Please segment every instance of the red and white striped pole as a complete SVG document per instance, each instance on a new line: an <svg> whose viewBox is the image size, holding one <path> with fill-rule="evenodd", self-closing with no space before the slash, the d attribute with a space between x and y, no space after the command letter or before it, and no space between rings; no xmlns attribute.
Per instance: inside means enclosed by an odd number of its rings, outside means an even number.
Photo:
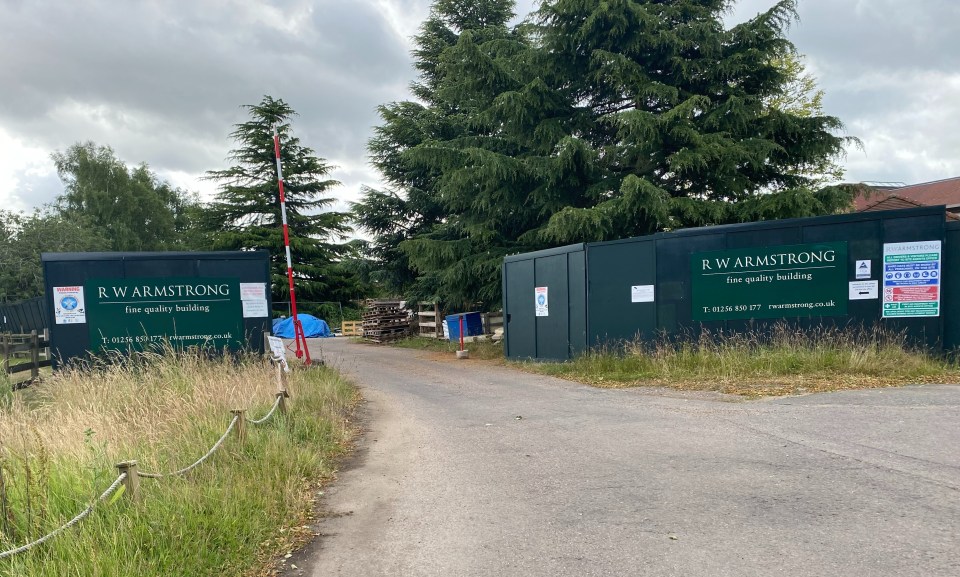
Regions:
<svg viewBox="0 0 960 577"><path fill-rule="evenodd" d="M302 325L298 317L295 293L293 271L289 240L289 234L285 203L285 197L284 182L281 163L279 134L276 126L274 126L273 137L276 161L281 209L283 234L284 240L291 307L295 332L296 354L297 358L305 357L304 361L306 365L310 365L311 361ZM303 346L301 350L301 341Z"/></svg>

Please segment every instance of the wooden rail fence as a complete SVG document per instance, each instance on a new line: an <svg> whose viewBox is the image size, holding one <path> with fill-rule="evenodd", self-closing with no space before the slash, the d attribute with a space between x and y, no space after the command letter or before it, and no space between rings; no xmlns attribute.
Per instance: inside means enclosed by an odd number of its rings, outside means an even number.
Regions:
<svg viewBox="0 0 960 577"><path fill-rule="evenodd" d="M40 368L51 366L51 357L49 349L49 331L45 329L39 333L35 330L28 334L0 333L0 361L3 373L10 375L30 371L31 379L35 379L39 377Z"/></svg>
<svg viewBox="0 0 960 577"><path fill-rule="evenodd" d="M414 327L419 329L417 333L422 337L444 339L444 313L439 303L420 302ZM484 336L479 338L488 338L496 333L497 329L503 329L503 312L498 310L493 312L481 313ZM479 337L468 337L468 340L475 340Z"/></svg>
<svg viewBox="0 0 960 577"><path fill-rule="evenodd" d="M422 302L419 303L416 321L415 334L424 337L430 338L443 339L442 312L438 303L432 303Z"/></svg>

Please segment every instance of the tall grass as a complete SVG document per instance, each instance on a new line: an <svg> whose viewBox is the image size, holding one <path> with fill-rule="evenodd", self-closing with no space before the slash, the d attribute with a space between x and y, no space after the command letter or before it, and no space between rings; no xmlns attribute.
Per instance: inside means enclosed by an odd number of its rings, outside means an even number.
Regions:
<svg viewBox="0 0 960 577"><path fill-rule="evenodd" d="M291 402L288 416L277 414L264 425L249 426L246 444L230 438L210 460L181 478L141 479L140 501L122 498L102 504L81 525L30 551L0 562L0 575L58 576L63 575L253 575L305 533L304 522L311 511L311 484L332 475L335 457L344 451L350 435L348 415L355 391L328 368L311 368L292 372L289 383ZM190 464L205 452L229 425L231 408L248 408L251 419L267 413L276 391L273 369L258 360L211 360L202 355L148 355L137 361L58 373L25 395L18 392L0 399L0 549L8 549L41 536L72 517L117 477L116 462L136 458L142 471L165 472Z"/></svg>
<svg viewBox="0 0 960 577"><path fill-rule="evenodd" d="M695 338L659 339L656 343L632 342L623 347L592 351L567 363L526 365L537 372L570 378L596 385L612 387L651 385L664 385L682 389L714 390L745 395L787 394L816 391L935 382L960 382L960 368L957 364L908 345L904 334L874 329L832 328L799 329L777 324L770 333L751 332L726 334L706 331Z"/></svg>

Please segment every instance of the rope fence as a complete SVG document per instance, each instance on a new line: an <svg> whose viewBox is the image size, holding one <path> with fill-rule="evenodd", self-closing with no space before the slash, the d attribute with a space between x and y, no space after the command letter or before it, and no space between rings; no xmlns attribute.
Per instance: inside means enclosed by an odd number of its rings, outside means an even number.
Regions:
<svg viewBox="0 0 960 577"><path fill-rule="evenodd" d="M124 473L119 475L115 481L96 499L87 506L84 510L69 521L53 531L42 537L32 542L10 550L0 553L0 559L12 556L26 551L34 547L42 544L75 525L87 517L93 510L96 506L112 494L126 479L128 476Z"/></svg>
<svg viewBox="0 0 960 577"><path fill-rule="evenodd" d="M136 472L139 477L158 479L170 476L179 476L188 472L201 464L216 452L235 427L239 417L235 414L229 425L224 433L208 451L199 459L192 464L188 466L170 473L160 473Z"/></svg>
<svg viewBox="0 0 960 577"><path fill-rule="evenodd" d="M112 484L83 510L72 519L51 532L27 544L0 553L0 559L8 558L31 549L42 544L84 520L93 511L95 507L106 499L122 485L124 486L124 495L131 500L138 500L140 478L159 479L184 475L209 459L223 444L233 432L240 443L246 439L246 423L260 425L270 419L278 409L285 415L287 409L286 404L289 394L286 389L286 376L282 370L278 370L278 385L280 389L276 395L276 400L270 410L264 417L254 420L245 417L246 410L241 409L231 410L233 416L226 430L207 452L195 462L184 468L168 473L158 473L140 472L137 468L137 461L133 460L116 464L119 474Z"/></svg>
<svg viewBox="0 0 960 577"><path fill-rule="evenodd" d="M257 425L261 424L267 421L273 414L284 402L285 396L284 398L285 393L278 393L277 398L273 406L270 410L265 416L260 419L255 420L247 418L246 421L252 424Z"/></svg>

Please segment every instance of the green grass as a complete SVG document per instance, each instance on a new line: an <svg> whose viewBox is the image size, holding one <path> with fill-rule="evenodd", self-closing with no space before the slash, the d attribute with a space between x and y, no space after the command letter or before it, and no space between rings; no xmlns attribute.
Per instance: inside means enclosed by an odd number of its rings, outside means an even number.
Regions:
<svg viewBox="0 0 960 577"><path fill-rule="evenodd" d="M393 345L402 348L448 353L452 356L459 348L459 343L445 340L423 337L410 337L393 343ZM504 355L502 342L482 341L466 342L464 346L469 352L470 358L488 360L503 359Z"/></svg>
<svg viewBox="0 0 960 577"><path fill-rule="evenodd" d="M713 391L750 397L787 395L838 390L936 383L960 383L960 362L907 346L905 336L880 330L831 329L797 330L780 324L768 334L753 332L736 334L704 333L698 339L661 340L655 345L639 342L592 351L568 362L510 361L510 365L523 370L567 379L605 388L660 386L683 390ZM459 344L429 338L413 337L396 342L397 347L454 354ZM481 342L467 344L471 358L504 362L502 343Z"/></svg>
<svg viewBox="0 0 960 577"><path fill-rule="evenodd" d="M755 333L735 335L705 334L699 339L647 346L636 342L619 350L593 351L567 363L522 363L522 367L535 372L561 377L603 387L662 386L690 390L709 390L749 396L782 395L845 389L895 386L907 384L960 382L960 366L955 362L906 346L904 337L879 331L831 330L798 331L780 325L769 337Z"/></svg>
<svg viewBox="0 0 960 577"><path fill-rule="evenodd" d="M249 424L245 444L231 437L211 459L181 478L140 479L140 501L121 497L98 507L88 519L42 546L0 562L0 576L82 576L258 575L311 532L305 526L312 511L315 485L333 475L336 457L345 451L351 434L348 417L356 391L329 368L295 369L290 376L290 411L258 426ZM137 458L141 470L165 472L187 465L203 454L227 427L231 408L248 408L252 419L264 415L274 401L275 383L273 370L259 361L212 361L181 355L86 372L58 373L35 388L28 402L15 393L0 396L0 466L3 474L0 549L6 550L45 534L78 512L117 477L115 462Z"/></svg>

